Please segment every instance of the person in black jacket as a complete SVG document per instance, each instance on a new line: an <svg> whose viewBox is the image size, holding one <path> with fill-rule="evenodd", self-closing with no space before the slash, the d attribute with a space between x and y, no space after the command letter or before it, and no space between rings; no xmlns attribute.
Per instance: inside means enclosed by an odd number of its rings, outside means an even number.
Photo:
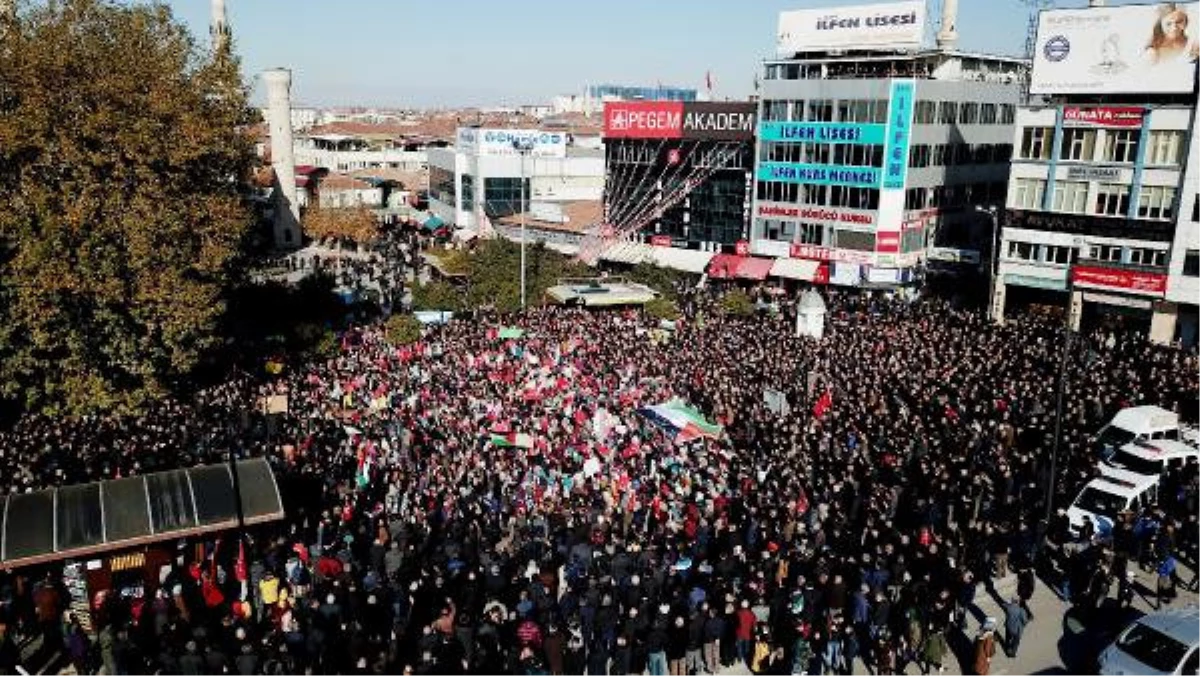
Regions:
<svg viewBox="0 0 1200 676"><path fill-rule="evenodd" d="M671 676L683 676L686 672L686 658L689 644L690 632L686 619L681 615L676 615L673 619L671 627L668 633L668 642L666 652L670 670Z"/></svg>

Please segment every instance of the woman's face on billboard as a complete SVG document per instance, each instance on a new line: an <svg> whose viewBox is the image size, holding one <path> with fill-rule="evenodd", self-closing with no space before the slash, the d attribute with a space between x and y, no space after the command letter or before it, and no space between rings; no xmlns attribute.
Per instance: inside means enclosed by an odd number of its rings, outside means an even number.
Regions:
<svg viewBox="0 0 1200 676"><path fill-rule="evenodd" d="M1169 40L1178 40L1184 37L1188 22L1187 13L1181 10L1177 10L1167 14L1162 18L1160 23L1163 34Z"/></svg>

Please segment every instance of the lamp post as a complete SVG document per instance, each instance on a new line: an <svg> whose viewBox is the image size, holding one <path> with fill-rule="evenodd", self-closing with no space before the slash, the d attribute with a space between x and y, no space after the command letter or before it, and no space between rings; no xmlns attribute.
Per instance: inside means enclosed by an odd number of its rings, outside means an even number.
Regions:
<svg viewBox="0 0 1200 676"><path fill-rule="evenodd" d="M531 152L533 148L533 140L529 138L517 138L512 141L512 147L520 156L520 188L521 200L519 206L521 210L520 229L520 305L523 313L526 308L527 303L526 296L526 242L527 236L526 180L525 159Z"/></svg>
<svg viewBox="0 0 1200 676"><path fill-rule="evenodd" d="M1067 292L1068 304L1063 328L1064 334L1057 377L1056 390L1056 404L1055 421L1050 470L1046 490L1046 505L1043 524L1045 529L1048 529L1053 512L1054 491L1056 482L1057 462L1062 434L1062 422L1067 370L1071 351L1072 332L1071 309L1074 293L1073 266L1067 266Z"/></svg>

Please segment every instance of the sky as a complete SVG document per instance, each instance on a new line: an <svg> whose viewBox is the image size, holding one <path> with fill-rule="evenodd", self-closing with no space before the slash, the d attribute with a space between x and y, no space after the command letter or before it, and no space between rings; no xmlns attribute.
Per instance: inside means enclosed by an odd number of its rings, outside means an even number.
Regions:
<svg viewBox="0 0 1200 676"><path fill-rule="evenodd" d="M293 70L293 105L428 108L549 103L554 94L581 94L587 84L672 85L703 89L707 71L712 74L715 99L741 99L753 93L753 81L763 59L772 57L779 11L870 4L847 0L225 0L236 49L248 79L266 68L283 67ZM1030 0L959 0L959 49L1016 56L1023 52ZM208 0L165 0L197 36L207 41L210 10ZM927 38L931 43L941 0L929 0ZM1086 0L1057 0L1057 8L1086 6ZM256 82L255 101L263 102L263 87Z"/></svg>

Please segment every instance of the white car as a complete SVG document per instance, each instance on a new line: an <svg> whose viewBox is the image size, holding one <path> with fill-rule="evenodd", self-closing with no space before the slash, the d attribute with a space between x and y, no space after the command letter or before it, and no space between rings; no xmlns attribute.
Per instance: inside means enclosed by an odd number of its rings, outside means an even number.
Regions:
<svg viewBox="0 0 1200 676"><path fill-rule="evenodd" d="M1099 658L1099 673L1107 675L1146 674L1196 674L1200 666L1200 610L1195 606L1166 610L1147 615L1137 620L1124 630L1112 644L1102 652Z"/></svg>
<svg viewBox="0 0 1200 676"><path fill-rule="evenodd" d="M1109 466L1147 476L1161 476L1172 470L1176 470L1191 462L1196 462L1200 457L1200 449L1183 442L1164 439L1163 440L1137 441L1121 446L1106 462Z"/></svg>
<svg viewBox="0 0 1200 676"><path fill-rule="evenodd" d="M1089 481L1080 492L1068 509L1068 517L1072 531L1077 532L1082 528L1086 519L1090 519L1098 532L1109 533L1119 513L1130 511L1136 512L1155 503L1157 498L1159 477L1142 475L1100 464L1101 476Z"/></svg>

